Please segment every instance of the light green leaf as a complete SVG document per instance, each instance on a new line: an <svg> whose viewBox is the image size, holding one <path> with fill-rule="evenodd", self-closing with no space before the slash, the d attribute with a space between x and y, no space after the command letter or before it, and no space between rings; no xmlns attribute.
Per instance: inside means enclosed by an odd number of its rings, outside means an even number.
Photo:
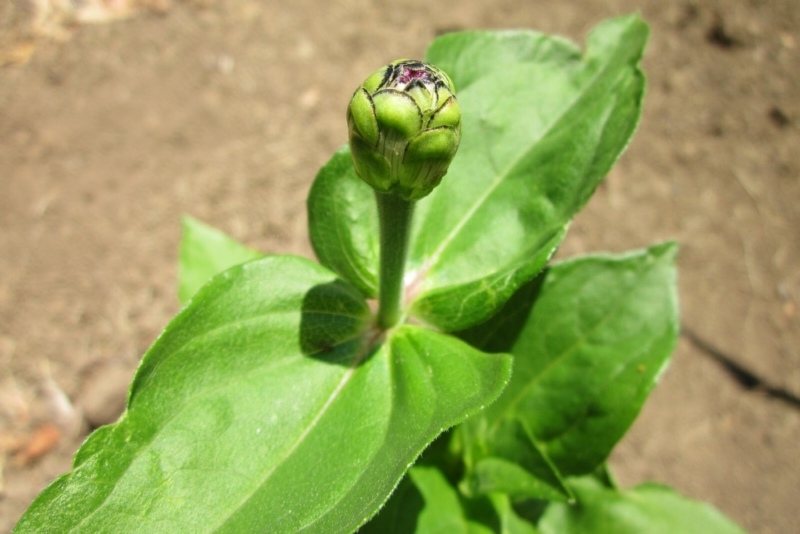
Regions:
<svg viewBox="0 0 800 534"><path fill-rule="evenodd" d="M426 58L446 71L455 82L463 119L461 146L447 176L433 193L419 203L409 263L414 315L447 331L464 328L489 318L521 284L532 278L544 265L562 239L567 224L588 199L626 146L639 120L645 79L638 66L649 31L638 15L606 21L590 34L585 56L561 40L532 32L488 33L476 32L443 37L432 45Z"/></svg>
<svg viewBox="0 0 800 534"><path fill-rule="evenodd" d="M505 68L532 63L540 63L573 64L581 60L581 50L572 42L561 37L544 34L533 30L518 29L499 31L469 31L450 33L440 36L429 45L426 55L427 59L449 74L457 92L463 91L476 82L485 77L487 72L493 71L500 65Z"/></svg>
<svg viewBox="0 0 800 534"><path fill-rule="evenodd" d="M518 292L494 318L463 333L464 338L483 350L510 352L515 356L514 376L502 396L486 411L466 423L463 430L471 466L478 466L480 459L498 456L516 462L538 478L537 469L546 472L550 469L565 475L586 474L599 467L632 423L665 368L676 342L678 330L676 286L674 265L677 246L669 243L622 255L586 257L556 264ZM521 425L525 432L516 432L515 448L508 446L509 426ZM526 438L530 456L524 454ZM470 477L481 474L475 470Z"/></svg>
<svg viewBox="0 0 800 534"><path fill-rule="evenodd" d="M183 215L182 220L183 233L180 245L179 274L179 299L181 304L186 304L199 288L207 282L215 275L231 267L263 256L264 254L241 244L237 241L218 230L188 215Z"/></svg>
<svg viewBox="0 0 800 534"><path fill-rule="evenodd" d="M372 316L359 291L321 266L296 257L272 256L229 269L206 284L166 329L142 361L131 388L127 411L118 423L93 432L76 456L73 470L58 479L40 495L17 526L16 532L158 533L191 532L350 532L375 513L425 446L442 432L495 399L510 375L510 356L481 353L455 338L413 326L397 327L382 342L372 327Z"/></svg>
<svg viewBox="0 0 800 534"><path fill-rule="evenodd" d="M745 534L744 530L711 506L687 498L664 486L653 484L645 484L628 491L609 489L589 477L574 481L570 484L579 501L573 506L553 502L546 510L539 523L539 529L544 534L592 534L601 533L628 534L665 534L688 533L717 534Z"/></svg>
<svg viewBox="0 0 800 534"><path fill-rule="evenodd" d="M338 151L317 175L308 198L309 228L311 243L320 262L356 286L368 297L377 297L378 277L379 235L376 203L373 190L356 176L353 168L349 149L345 147Z"/></svg>

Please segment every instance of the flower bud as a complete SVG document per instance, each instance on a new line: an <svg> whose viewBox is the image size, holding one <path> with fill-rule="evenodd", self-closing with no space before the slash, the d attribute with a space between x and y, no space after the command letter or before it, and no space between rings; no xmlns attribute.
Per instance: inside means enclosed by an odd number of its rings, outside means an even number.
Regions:
<svg viewBox="0 0 800 534"><path fill-rule="evenodd" d="M355 92L350 102L347 115L350 146L356 174L378 191L398 194L407 200L416 200L429 194L446 173L459 145L461 116L452 82L445 73L433 65L411 60L397 60L369 76Z"/></svg>

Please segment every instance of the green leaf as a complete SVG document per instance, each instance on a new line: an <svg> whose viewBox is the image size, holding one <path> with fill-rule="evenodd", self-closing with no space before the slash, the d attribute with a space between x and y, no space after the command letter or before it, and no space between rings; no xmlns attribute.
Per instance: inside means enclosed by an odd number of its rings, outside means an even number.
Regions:
<svg viewBox="0 0 800 534"><path fill-rule="evenodd" d="M500 532L504 534L540 534L540 532L534 525L518 515L512 505L511 499L507 495L499 493L488 495L500 519L501 528Z"/></svg>
<svg viewBox="0 0 800 534"><path fill-rule="evenodd" d="M76 532L98 533L137 532L351 532L377 511L422 449L444 430L471 415L495 399L510 375L510 356L481 353L455 338L413 326L398 326L381 341L372 327L372 316L359 291L319 265L296 257L271 256L229 269L208 282L170 324L143 359L132 384L126 413L117 424L101 428L91 435L76 455L73 470L55 481L37 499L17 526L16 532Z"/></svg>
<svg viewBox="0 0 800 534"><path fill-rule="evenodd" d="M500 457L518 463L537 478L551 470L564 475L584 474L597 470L632 423L665 368L677 340L678 327L675 265L676 245L669 243L622 255L586 257L556 264L518 292L494 318L461 334L468 341L484 350L510 352L515 356L514 376L501 397L486 411L466 423L463 431L470 465L474 468L484 458ZM513 447L509 446L510 435L516 436ZM549 474L543 482L553 485ZM520 425L524 430L508 431ZM473 471L471 478L482 473Z"/></svg>
<svg viewBox="0 0 800 534"><path fill-rule="evenodd" d="M490 432L479 438L482 451L476 455L474 442L466 459L469 475L465 480L464 487L467 493L474 496L495 493L502 493L520 497L564 501L572 497L564 483L558 470L540 449L519 420L508 418L497 422ZM471 428L486 421L482 420L475 423L465 422L464 429Z"/></svg>
<svg viewBox="0 0 800 534"><path fill-rule="evenodd" d="M349 149L345 147L337 152L318 174L311 189L308 200L309 228L311 243L320 262L356 286L368 297L376 297L378 284L379 236L376 205L373 190L356 176L353 168Z"/></svg>
<svg viewBox="0 0 800 534"><path fill-rule="evenodd" d="M530 30L506 30L502 31L470 31L449 33L439 37L430 44L425 57L450 75L458 94L500 66L504 68L533 63L572 64L581 60L581 50L571 41L557 36L553 36Z"/></svg>
<svg viewBox="0 0 800 534"><path fill-rule="evenodd" d="M639 119L645 79L638 66L648 35L648 28L637 15L605 22L590 34L585 56L561 40L531 32L490 33L476 32L443 37L432 44L426 59L446 71L455 81L462 113L462 144L442 184L428 197L419 202L409 262L413 315L450 332L478 323L495 313L518 287L539 272L562 239L567 224L582 207L628 143Z"/></svg>
<svg viewBox="0 0 800 534"><path fill-rule="evenodd" d="M589 477L572 481L571 486L579 501L573 506L554 502L547 508L539 523L539 528L543 534L594 534L598 532L620 534L664 534L687 533L718 534L745 534L744 530L711 506L687 498L664 486L653 484L645 484L628 491L609 489Z"/></svg>
<svg viewBox="0 0 800 534"><path fill-rule="evenodd" d="M395 492L380 513L359 530L359 534L401 534L414 533L418 534L459 533L539 534L535 526L517 515L508 496L498 493L492 494L488 498L470 499L462 496L437 467L429 465L417 465L412 467Z"/></svg>
<svg viewBox="0 0 800 534"><path fill-rule="evenodd" d="M456 490L439 470L434 467L424 466L417 466L410 469L409 476L414 485L419 491L425 503L425 507L420 511L417 527L414 532L425 533L491 533L491 529L481 523L471 520L466 514Z"/></svg>
<svg viewBox="0 0 800 534"><path fill-rule="evenodd" d="M264 254L245 246L218 230L209 226L190 216L184 215L182 219L183 234L180 245L179 276L179 301L185 305L197 290L215 275L231 267L263 256Z"/></svg>

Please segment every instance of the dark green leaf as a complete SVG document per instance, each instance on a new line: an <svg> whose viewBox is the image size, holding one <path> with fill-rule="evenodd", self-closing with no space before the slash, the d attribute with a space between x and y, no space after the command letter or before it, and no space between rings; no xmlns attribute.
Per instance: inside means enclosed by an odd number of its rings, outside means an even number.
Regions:
<svg viewBox="0 0 800 534"><path fill-rule="evenodd" d="M465 487L470 495L481 495L499 492L517 497L565 501L572 497L560 477L559 472L538 446L519 421L507 417L491 427L490 433L481 437L483 450L481 454L475 454L474 445L467 460L470 475L465 482ZM474 428L472 423L466 422L464 428ZM478 424L485 423L479 419Z"/></svg>
<svg viewBox="0 0 800 534"><path fill-rule="evenodd" d="M311 189L308 201L309 231L312 245L321 263L355 285L368 297L377 297L378 261L379 248L377 211L373 190L354 174L349 148L345 147L336 153L318 174Z"/></svg>
<svg viewBox="0 0 800 534"><path fill-rule="evenodd" d="M184 305L199 289L203 285L215 275L231 267L262 256L263 254L240 243L218 230L207 225L192 217L185 215L182 219L183 234L180 245L179 276L179 301Z"/></svg>
<svg viewBox="0 0 800 534"><path fill-rule="evenodd" d="M444 37L432 45L427 59L443 68L455 79L463 120L461 147L440 187L419 203L409 263L413 314L449 332L475 324L491 316L521 284L532 278L542 268L562 238L566 225L585 203L626 146L638 122L645 79L638 66L648 35L648 28L636 15L605 22L589 35L587 52L583 57L561 39L546 38L535 32L479 33Z"/></svg>
<svg viewBox="0 0 800 534"><path fill-rule="evenodd" d="M589 477L571 482L571 486L578 499L575 505L553 503L546 510L539 523L539 529L544 534L590 534L603 533L626 534L665 534L688 533L717 534L745 534L744 530L711 506L685 497L666 487L653 484L645 484L628 491L620 491L607 488Z"/></svg>
<svg viewBox="0 0 800 534"><path fill-rule="evenodd" d="M72 471L58 479L39 496L18 525L16 532L73 532L101 533L134 532L350 532L378 510L422 449L443 431L495 399L510 375L510 356L480 353L457 339L413 326L396 327L383 342L372 329L372 317L359 291L324 268L301 258L272 256L229 269L206 284L172 322L143 359L131 388L127 411L117 424L101 428L90 437L77 454Z"/></svg>
<svg viewBox="0 0 800 534"><path fill-rule="evenodd" d="M545 472L555 466L557 472L569 475L590 473L599 467L632 423L665 367L676 342L678 327L674 263L677 247L669 243L625 255L588 257L556 264L516 294L497 315L487 322L463 333L464 338L485 350L510 351L515 357L514 376L499 400L479 416L467 422L463 430L473 467L483 458L497 456L516 462L538 477L537 469ZM514 448L509 446L509 426L522 425L524 432L515 432ZM530 448L530 457L523 454L526 437ZM536 467L537 454L543 461Z"/></svg>

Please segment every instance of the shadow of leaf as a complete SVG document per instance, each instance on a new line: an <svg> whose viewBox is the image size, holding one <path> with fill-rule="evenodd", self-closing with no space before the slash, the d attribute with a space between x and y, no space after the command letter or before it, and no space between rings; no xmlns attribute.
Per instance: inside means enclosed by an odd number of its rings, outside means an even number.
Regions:
<svg viewBox="0 0 800 534"><path fill-rule="evenodd" d="M300 329L300 346L303 354L337 364L351 366L359 359L363 359L364 351L369 349L368 343L373 322L369 308L362 294L353 285L338 279L330 282L314 286L306 294L302 303Z"/></svg>
<svg viewBox="0 0 800 534"><path fill-rule="evenodd" d="M519 288L497 313L486 321L462 331L455 333L458 337L475 347L490 353L509 352L513 346L526 323L548 271L546 268L534 278Z"/></svg>

